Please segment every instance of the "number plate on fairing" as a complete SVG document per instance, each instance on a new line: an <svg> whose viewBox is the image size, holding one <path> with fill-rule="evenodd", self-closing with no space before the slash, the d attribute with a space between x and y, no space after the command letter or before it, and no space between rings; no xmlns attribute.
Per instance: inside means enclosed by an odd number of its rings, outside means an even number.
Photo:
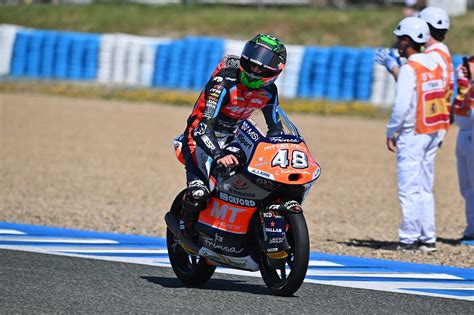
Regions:
<svg viewBox="0 0 474 315"><path fill-rule="evenodd" d="M249 172L263 178L281 183L295 185L301 185L313 181L319 177L320 171L319 165L312 158L307 147L304 142L296 143L273 143L259 142L252 159L248 165Z"/></svg>

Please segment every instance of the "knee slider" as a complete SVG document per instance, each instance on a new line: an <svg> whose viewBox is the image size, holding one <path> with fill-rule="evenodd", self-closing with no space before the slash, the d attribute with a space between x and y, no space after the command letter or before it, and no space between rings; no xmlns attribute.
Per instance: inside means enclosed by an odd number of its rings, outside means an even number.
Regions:
<svg viewBox="0 0 474 315"><path fill-rule="evenodd" d="M186 211L192 212L196 212L204 210L210 197L210 192L206 185L201 181L194 181L188 184L188 188L183 200L183 206Z"/></svg>

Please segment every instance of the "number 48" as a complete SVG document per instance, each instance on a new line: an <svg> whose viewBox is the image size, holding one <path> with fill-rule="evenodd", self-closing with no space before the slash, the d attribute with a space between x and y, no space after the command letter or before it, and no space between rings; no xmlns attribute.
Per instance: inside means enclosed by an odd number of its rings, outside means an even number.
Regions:
<svg viewBox="0 0 474 315"><path fill-rule="evenodd" d="M292 151L291 165L293 168L302 169L308 167L308 159L306 153L301 151L296 150ZM280 149L277 154L273 158L271 164L272 167L278 166L282 168L287 168L290 162L288 158L289 149Z"/></svg>

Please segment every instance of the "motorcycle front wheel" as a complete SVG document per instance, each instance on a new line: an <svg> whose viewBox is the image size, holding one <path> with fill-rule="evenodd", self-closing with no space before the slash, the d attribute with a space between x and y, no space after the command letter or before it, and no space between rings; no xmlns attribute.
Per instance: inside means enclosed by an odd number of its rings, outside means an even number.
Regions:
<svg viewBox="0 0 474 315"><path fill-rule="evenodd" d="M299 289L303 282L308 268L310 247L309 246L309 235L306 222L302 213L288 213L284 215L288 228L286 232L286 237L291 248L287 251L288 255L283 265L279 267L274 267L265 252L261 252L260 263L260 273L265 283L272 293L279 296L291 296Z"/></svg>
<svg viewBox="0 0 474 315"><path fill-rule="evenodd" d="M167 229L167 246L169 258L172 268L177 277L185 284L191 286L202 286L211 278L216 268L216 266L208 264L206 258L192 255L187 252L181 247L170 229ZM185 191L182 191L175 199L170 211L177 220L179 220L182 209L182 199Z"/></svg>

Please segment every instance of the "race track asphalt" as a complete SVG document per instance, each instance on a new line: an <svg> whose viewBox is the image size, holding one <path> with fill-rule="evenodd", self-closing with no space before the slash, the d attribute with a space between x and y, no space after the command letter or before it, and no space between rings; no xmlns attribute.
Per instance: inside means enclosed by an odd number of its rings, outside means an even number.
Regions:
<svg viewBox="0 0 474 315"><path fill-rule="evenodd" d="M359 313L424 314L429 313L472 314L473 302L360 289L356 289L305 283L293 297L278 297L271 295L260 278L255 278L222 274L218 273L202 288L189 288L182 285L171 269L165 268L105 261L7 250L0 250L0 313L145 313L180 313L184 312L203 313L284 313L323 314Z"/></svg>

